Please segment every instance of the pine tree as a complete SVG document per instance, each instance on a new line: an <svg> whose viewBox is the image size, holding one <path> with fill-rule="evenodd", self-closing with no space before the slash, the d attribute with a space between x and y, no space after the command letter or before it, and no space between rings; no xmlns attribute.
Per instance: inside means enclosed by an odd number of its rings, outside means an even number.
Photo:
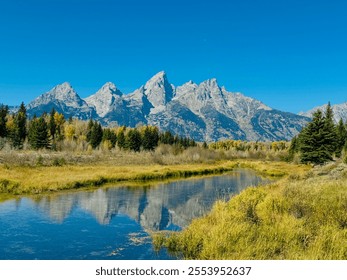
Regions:
<svg viewBox="0 0 347 280"><path fill-rule="evenodd" d="M36 150L45 148L49 148L50 146L49 136L48 125L43 116L39 118L34 117L30 123L29 127L28 136L28 140L31 147Z"/></svg>
<svg viewBox="0 0 347 280"><path fill-rule="evenodd" d="M299 139L300 136L295 136L291 141L288 153L289 153L289 157L288 160L291 161L294 159L294 155L300 150L299 143L300 140Z"/></svg>
<svg viewBox="0 0 347 280"><path fill-rule="evenodd" d="M341 157L342 151L346 144L347 138L347 132L345 124L344 124L342 119L341 118L336 128L337 139L336 144L336 151L335 153L336 157Z"/></svg>
<svg viewBox="0 0 347 280"><path fill-rule="evenodd" d="M56 133L57 127L55 120L55 115L56 111L55 111L54 107L53 107L50 113L49 126L49 128L50 134L53 140L55 140Z"/></svg>
<svg viewBox="0 0 347 280"><path fill-rule="evenodd" d="M125 149L126 147L126 141L124 131L124 129L122 129L118 132L117 137L117 143L119 148L121 149Z"/></svg>
<svg viewBox="0 0 347 280"><path fill-rule="evenodd" d="M136 129L131 129L126 136L126 147L131 150L137 152L139 152L141 148L142 142L141 135L139 131L135 128Z"/></svg>
<svg viewBox="0 0 347 280"><path fill-rule="evenodd" d="M91 140L91 137L92 129L94 125L94 122L91 118L88 123L87 129L86 140L88 142L92 141Z"/></svg>
<svg viewBox="0 0 347 280"><path fill-rule="evenodd" d="M9 135L10 141L12 145L15 149L21 149L23 148L23 144L25 140L27 135L26 124L27 118L26 109L24 103L22 102L18 111L14 116L13 114L13 125L11 131L9 131Z"/></svg>
<svg viewBox="0 0 347 280"><path fill-rule="evenodd" d="M107 128L103 130L103 134L102 141L104 141L102 142L109 141L111 145L111 148L114 148L116 144L117 140L117 136L115 132L108 128Z"/></svg>
<svg viewBox="0 0 347 280"><path fill-rule="evenodd" d="M332 155L335 153L337 146L337 139L336 128L334 122L333 110L329 102L326 108L324 120L324 127L323 131L324 137L324 142L323 144L330 154Z"/></svg>
<svg viewBox="0 0 347 280"><path fill-rule="evenodd" d="M103 134L103 132L101 124L95 121L91 129L90 136L90 143L93 149L97 148L99 146L102 140Z"/></svg>
<svg viewBox="0 0 347 280"><path fill-rule="evenodd" d="M174 144L175 139L174 138L174 137L171 132L167 131L165 132L160 134L159 141L163 144L167 144L171 145Z"/></svg>
<svg viewBox="0 0 347 280"><path fill-rule="evenodd" d="M144 130L142 138L142 145L144 150L154 150L158 145L159 137L159 133L157 128L156 127L152 127L146 126L146 128Z"/></svg>
<svg viewBox="0 0 347 280"><path fill-rule="evenodd" d="M332 154L330 145L327 142L327 137L329 133L326 130L328 126L326 123L327 118L323 116L322 110L318 110L313 113L313 118L311 122L304 128L300 134L300 141L301 161L304 163L308 163L321 164L326 162L332 160Z"/></svg>
<svg viewBox="0 0 347 280"><path fill-rule="evenodd" d="M0 137L4 137L3 138L7 137L7 129L6 125L7 121L7 117L9 110L8 106L2 105L1 103L0 108Z"/></svg>
<svg viewBox="0 0 347 280"><path fill-rule="evenodd" d="M26 126L27 117L26 108L23 102L22 102L20 106L20 108L16 116L15 122L17 123L19 135L20 140L23 142L25 141L27 135Z"/></svg>

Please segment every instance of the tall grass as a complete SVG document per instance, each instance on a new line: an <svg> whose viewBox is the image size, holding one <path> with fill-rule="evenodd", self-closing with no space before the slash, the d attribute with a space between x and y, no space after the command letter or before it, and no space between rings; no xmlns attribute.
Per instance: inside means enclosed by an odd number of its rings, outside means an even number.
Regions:
<svg viewBox="0 0 347 280"><path fill-rule="evenodd" d="M238 162L221 162L214 164L189 164L162 166L164 165L129 165L119 166L103 164L68 165L64 166L13 166L9 167L5 166L0 166L0 193L22 194L27 193L40 193L50 191L56 191L66 189L73 189L77 188L98 186L107 183L113 183L125 181L135 181L158 180L173 178L179 178L193 176L213 174L218 174L227 171L229 171L238 166Z"/></svg>
<svg viewBox="0 0 347 280"><path fill-rule="evenodd" d="M172 253L181 255L186 259L337 259L347 260L347 201L346 166L339 165L334 167L318 167L311 171L307 178L296 179L292 176L288 179L279 181L266 187L250 188L233 198L228 202L218 202L207 216L193 221L191 225L180 233L175 233L165 237L159 234L154 236L154 243L157 248L165 245Z"/></svg>
<svg viewBox="0 0 347 280"><path fill-rule="evenodd" d="M173 178L182 178L212 174L218 174L241 167L251 168L266 176L276 176L288 174L295 167L297 174L303 173L307 167L303 166L296 166L286 163L247 161L222 161L214 163L201 163L173 165L122 165L122 166L104 163L105 164L92 164L53 166L12 166L0 165L0 193L22 194L27 193L38 193L80 188L98 186L102 184L129 181L163 180Z"/></svg>

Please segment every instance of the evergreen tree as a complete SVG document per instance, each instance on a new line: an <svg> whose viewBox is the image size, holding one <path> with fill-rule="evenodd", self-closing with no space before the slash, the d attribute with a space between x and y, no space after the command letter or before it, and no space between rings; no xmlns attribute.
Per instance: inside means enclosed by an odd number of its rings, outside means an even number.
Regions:
<svg viewBox="0 0 347 280"><path fill-rule="evenodd" d="M288 153L289 153L289 157L288 160L291 161L294 159L294 155L300 150L299 143L300 140L299 139L300 136L295 136L291 141Z"/></svg>
<svg viewBox="0 0 347 280"><path fill-rule="evenodd" d="M323 131L324 137L324 141L323 145L332 156L335 152L337 147L337 137L336 128L334 122L334 121L333 111L329 101L325 112L324 123L324 127Z"/></svg>
<svg viewBox="0 0 347 280"><path fill-rule="evenodd" d="M19 109L17 113L12 116L13 122L11 126L11 128L8 132L8 134L12 147L16 149L21 149L23 148L23 144L26 138L27 134L26 124L27 118L26 109L24 103L22 102Z"/></svg>
<svg viewBox="0 0 347 280"><path fill-rule="evenodd" d="M9 134L10 141L13 147L17 149L21 149L23 148L23 144L25 140L27 135L26 124L27 118L26 109L24 103L22 102L18 111L13 117L13 126Z"/></svg>
<svg viewBox="0 0 347 280"><path fill-rule="evenodd" d="M154 150L158 145L159 137L159 133L157 128L156 127L152 127L146 126L146 127L143 133L142 141L142 145L144 150Z"/></svg>
<svg viewBox="0 0 347 280"><path fill-rule="evenodd" d="M136 129L131 129L126 136L126 147L131 150L137 152L139 152L142 144L142 141L140 132L135 128Z"/></svg>
<svg viewBox="0 0 347 280"><path fill-rule="evenodd" d="M86 140L88 142L92 141L91 140L91 137L92 129L94 125L94 122L91 118L88 123L87 129Z"/></svg>
<svg viewBox="0 0 347 280"><path fill-rule="evenodd" d="M53 107L50 113L49 126L49 128L50 134L53 140L55 140L56 133L57 127L55 120L55 115L56 111Z"/></svg>
<svg viewBox="0 0 347 280"><path fill-rule="evenodd" d="M94 149L98 147L100 144L102 140L103 134L103 132L101 124L95 121L91 129L90 136L90 143L91 145Z"/></svg>
<svg viewBox="0 0 347 280"><path fill-rule="evenodd" d="M7 137L7 129L6 125L7 121L7 117L9 110L8 106L2 105L1 103L0 108L0 137Z"/></svg>
<svg viewBox="0 0 347 280"><path fill-rule="evenodd" d="M327 118L323 116L322 110L318 110L313 113L313 118L311 122L304 128L300 134L300 141L301 161L304 163L308 163L321 164L333 159L332 158L332 154L331 147L327 141L329 131L325 131L329 125L326 124Z"/></svg>
<svg viewBox="0 0 347 280"><path fill-rule="evenodd" d="M23 102L22 102L20 106L19 110L16 116L15 121L17 123L19 135L20 140L23 142L25 141L27 134L26 125L27 117L26 108Z"/></svg>
<svg viewBox="0 0 347 280"><path fill-rule="evenodd" d="M126 141L124 131L124 129L122 129L118 132L117 136L117 140L118 146L120 149L125 149L126 147Z"/></svg>
<svg viewBox="0 0 347 280"><path fill-rule="evenodd" d="M341 157L341 155L342 151L345 146L347 139L347 132L345 124L344 124L342 119L341 118L336 128L337 139L336 144L336 151L335 153L336 157Z"/></svg>
<svg viewBox="0 0 347 280"><path fill-rule="evenodd" d="M117 136L115 132L108 128L107 128L103 130L103 135L102 139L103 143L105 141L110 141L112 149L113 148L114 148L116 144L117 140Z"/></svg>
<svg viewBox="0 0 347 280"><path fill-rule="evenodd" d="M159 141L163 144L167 144L171 145L174 144L174 137L171 132L167 131L165 132L160 134Z"/></svg>
<svg viewBox="0 0 347 280"><path fill-rule="evenodd" d="M34 117L30 123L29 127L28 136L28 140L31 147L36 150L45 148L49 148L50 146L49 136L48 125L43 116L39 118Z"/></svg>

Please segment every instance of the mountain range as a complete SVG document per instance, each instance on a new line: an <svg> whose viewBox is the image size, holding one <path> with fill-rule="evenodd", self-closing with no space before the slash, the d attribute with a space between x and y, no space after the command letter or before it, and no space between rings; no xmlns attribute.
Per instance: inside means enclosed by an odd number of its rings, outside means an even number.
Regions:
<svg viewBox="0 0 347 280"><path fill-rule="evenodd" d="M257 100L239 93L230 92L218 84L217 79L210 79L198 84L191 81L177 87L169 83L166 73L163 71L156 74L140 88L129 94L125 94L118 89L115 84L108 82L94 94L84 99L80 97L70 84L66 82L55 87L29 103L27 107L29 115L39 115L45 112L50 112L53 107L67 117L74 117L83 120L96 119L106 126L122 125L134 127L140 124L154 125L163 130L167 130L182 136L188 136L198 141L217 141L223 139L233 139L255 141L289 140L294 136L299 133L303 126L310 120L308 115L298 115L273 109Z"/></svg>

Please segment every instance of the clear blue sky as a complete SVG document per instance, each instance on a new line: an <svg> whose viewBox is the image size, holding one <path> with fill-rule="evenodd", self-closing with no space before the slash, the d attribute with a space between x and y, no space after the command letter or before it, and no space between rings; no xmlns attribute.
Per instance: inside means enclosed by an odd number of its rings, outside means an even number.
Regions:
<svg viewBox="0 0 347 280"><path fill-rule="evenodd" d="M271 107L287 111L298 112L327 102L340 103L347 101L347 1L293 0L215 0L211 1L167 0L121 0L0 0L0 103L15 105L23 101L27 103L40 94L65 81L69 81L82 98L93 93L107 81L113 81L123 92L128 93L139 87L158 71L165 70L171 83L179 85L189 80L199 83L206 79L214 77L230 91L238 91L262 101Z"/></svg>

